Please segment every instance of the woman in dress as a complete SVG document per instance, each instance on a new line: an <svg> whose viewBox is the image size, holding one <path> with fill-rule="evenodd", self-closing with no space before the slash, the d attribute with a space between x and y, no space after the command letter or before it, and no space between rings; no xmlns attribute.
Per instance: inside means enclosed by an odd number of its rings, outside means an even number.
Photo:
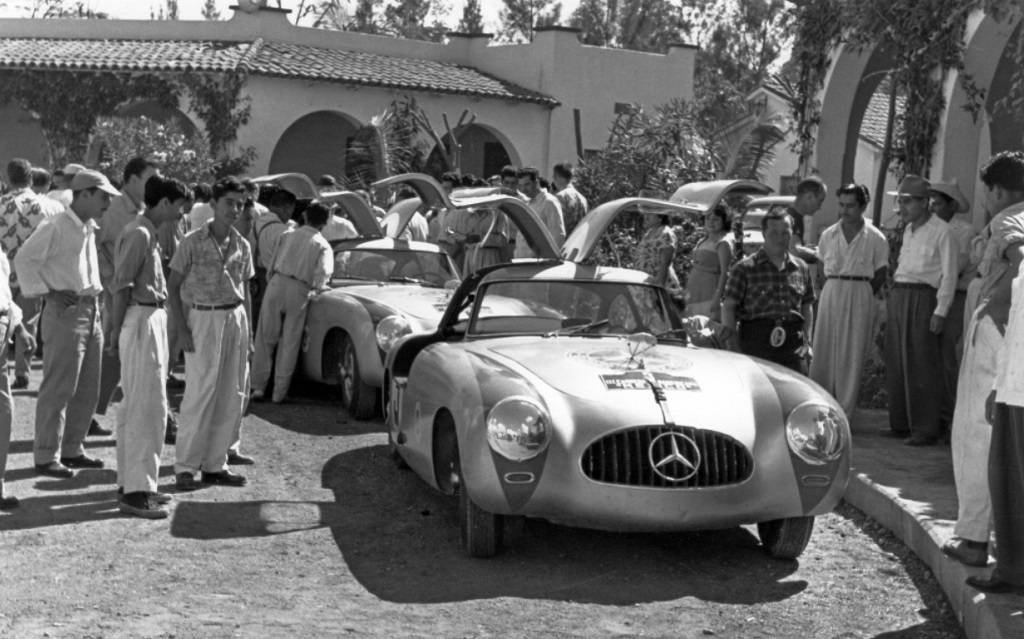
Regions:
<svg viewBox="0 0 1024 639"><path fill-rule="evenodd" d="M671 290L679 288L679 281L673 266L673 262L677 248L677 241L675 233L670 225L668 216L655 213L643 213L643 234L636 251L635 268L651 275L655 284L665 287Z"/></svg>
<svg viewBox="0 0 1024 639"><path fill-rule="evenodd" d="M724 206L718 205L705 215L706 236L695 248L693 254L693 265L687 282L687 315L703 315L716 320L720 319L720 297L726 281L733 254L733 239L730 229L729 216Z"/></svg>

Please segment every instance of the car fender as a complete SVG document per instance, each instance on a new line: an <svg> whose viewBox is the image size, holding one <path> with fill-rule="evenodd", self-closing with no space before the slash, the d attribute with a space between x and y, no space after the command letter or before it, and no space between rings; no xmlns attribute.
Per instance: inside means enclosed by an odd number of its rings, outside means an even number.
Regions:
<svg viewBox="0 0 1024 639"><path fill-rule="evenodd" d="M382 381L383 373L380 353L376 342L374 325L369 312L361 301L350 296L325 294L315 299L311 304L307 318L308 344L307 352L303 353L303 370L311 379L329 383L333 382L331 371L324 371L323 351L332 332L339 330L349 335L354 345L363 380L367 384L379 387Z"/></svg>

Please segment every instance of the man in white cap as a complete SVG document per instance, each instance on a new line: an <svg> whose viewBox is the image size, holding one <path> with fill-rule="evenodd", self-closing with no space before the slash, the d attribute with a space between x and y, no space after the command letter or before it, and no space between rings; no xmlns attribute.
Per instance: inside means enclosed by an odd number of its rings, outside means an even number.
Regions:
<svg viewBox="0 0 1024 639"><path fill-rule="evenodd" d="M100 363L103 341L99 312L98 296L102 290L95 239L96 223L118 192L101 172L84 170L75 174L70 185L73 194L72 203L63 213L45 220L25 242L14 263L23 294L32 297L46 297L42 318L42 336L44 341L43 374L37 401L34 448L35 466L38 474L65 478L73 476L72 468L103 468L103 461L85 455L83 442L98 399Z"/></svg>
<svg viewBox="0 0 1024 639"><path fill-rule="evenodd" d="M972 241L977 234L970 220L962 214L969 210L970 205L958 186L957 180L931 183L930 212L947 223L956 245L958 268L958 278L955 292L941 336L941 348L942 366L947 392L942 398L941 417L943 436L948 437L954 409L961 351L960 342L964 326L964 309L968 286L975 277L977 264L970 264Z"/></svg>
<svg viewBox="0 0 1024 639"><path fill-rule="evenodd" d="M954 295L958 274L955 242L947 224L929 211L930 183L921 176L908 175L901 182L896 195L901 217L906 224L892 290L888 302L886 329L886 376L889 404L891 434L906 437L905 444L912 446L928 446L936 443L940 433L940 403L935 400L946 392L941 365L941 337Z"/></svg>

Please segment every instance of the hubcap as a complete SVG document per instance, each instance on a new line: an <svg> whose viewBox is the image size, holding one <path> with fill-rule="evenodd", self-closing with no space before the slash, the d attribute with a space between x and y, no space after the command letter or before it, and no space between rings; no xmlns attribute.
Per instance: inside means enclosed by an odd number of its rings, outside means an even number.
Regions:
<svg viewBox="0 0 1024 639"><path fill-rule="evenodd" d="M346 404L350 403L353 395L355 380L355 354L350 342L347 342L345 346L342 354L340 370L341 384L344 400Z"/></svg>

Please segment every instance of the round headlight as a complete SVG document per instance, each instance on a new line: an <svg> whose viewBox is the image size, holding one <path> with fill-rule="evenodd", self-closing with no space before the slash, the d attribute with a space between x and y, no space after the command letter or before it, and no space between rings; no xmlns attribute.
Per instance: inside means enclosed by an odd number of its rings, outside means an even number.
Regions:
<svg viewBox="0 0 1024 639"><path fill-rule="evenodd" d="M846 421L842 413L829 405L809 402L797 406L790 414L786 423L786 436L789 447L799 457L810 464L819 465L835 460L840 456L845 445L844 436Z"/></svg>
<svg viewBox="0 0 1024 639"><path fill-rule="evenodd" d="M487 439L491 449L511 461L524 461L535 457L546 449L550 438L550 418L546 411L534 401L525 397L513 396L501 400L488 412L487 423Z"/></svg>
<svg viewBox="0 0 1024 639"><path fill-rule="evenodd" d="M376 340L379 347L383 352L387 353L397 340L413 331L410 322L404 317L400 315L391 315L381 320L376 326L375 333Z"/></svg>

